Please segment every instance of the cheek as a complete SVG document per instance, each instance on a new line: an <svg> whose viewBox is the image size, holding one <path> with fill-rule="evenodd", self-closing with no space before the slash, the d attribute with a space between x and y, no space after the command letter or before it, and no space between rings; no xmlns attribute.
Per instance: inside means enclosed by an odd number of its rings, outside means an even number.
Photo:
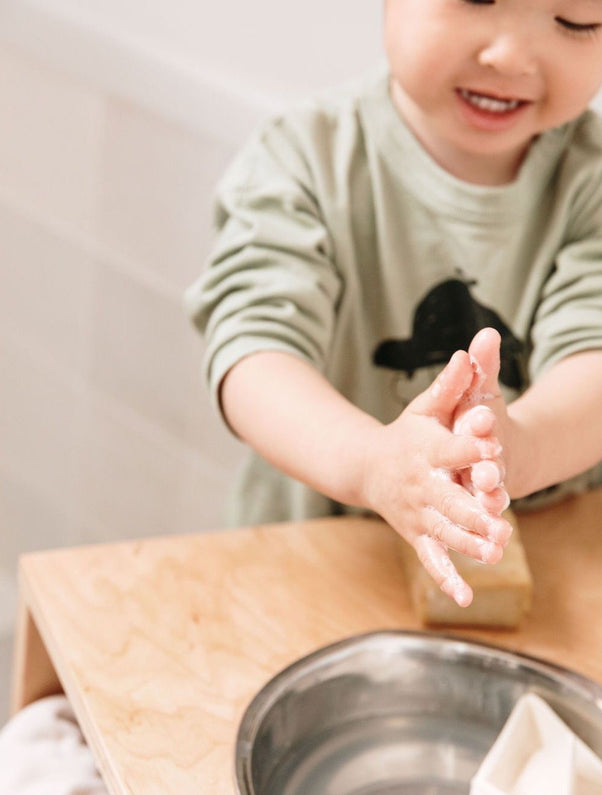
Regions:
<svg viewBox="0 0 602 795"><path fill-rule="evenodd" d="M554 103L553 101L555 111L562 117L561 123L572 119L576 117L585 110L591 101L596 95L600 85L599 81L592 76L587 82L577 79L571 79L571 77L565 74L558 78L556 85Z"/></svg>
<svg viewBox="0 0 602 795"><path fill-rule="evenodd" d="M394 5L389 4L389 8L395 9L395 10L388 10L385 16L384 40L385 50L390 67L394 73L403 70L405 64L409 59L408 47L410 43L407 40L407 28L403 25L403 21L399 19L400 15L396 10Z"/></svg>
<svg viewBox="0 0 602 795"><path fill-rule="evenodd" d="M547 70L546 79L548 90L548 97L556 112L564 117L561 121L567 121L579 115L589 104L599 91L602 80L602 61L589 59L580 60L573 55L560 60L564 63L572 63L572 68L562 70L555 70L552 66Z"/></svg>
<svg viewBox="0 0 602 795"><path fill-rule="evenodd" d="M445 61L445 48L450 49L449 26L443 25L437 17L424 6L430 0L406 0L406 2L388 2L385 8L384 25L384 42L389 63L393 71L397 71L400 78L413 74L422 74L433 79L433 69L440 68Z"/></svg>
<svg viewBox="0 0 602 795"><path fill-rule="evenodd" d="M438 81L449 66L449 61L445 56L445 41L440 45L434 37L426 29L413 25L411 31L389 35L386 40L386 49L389 65L394 76L402 83L414 84L417 89L427 92L434 82ZM419 43L429 41L428 48Z"/></svg>

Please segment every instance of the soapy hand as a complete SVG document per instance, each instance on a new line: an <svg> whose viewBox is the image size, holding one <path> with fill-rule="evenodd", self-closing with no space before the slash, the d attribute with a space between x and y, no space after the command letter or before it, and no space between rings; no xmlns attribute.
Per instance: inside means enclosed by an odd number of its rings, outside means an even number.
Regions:
<svg viewBox="0 0 602 795"><path fill-rule="evenodd" d="M430 387L413 401L392 424L380 427L373 432L365 462L364 491L365 503L380 515L414 547L423 565L444 592L464 607L472 601L472 591L455 569L447 550L451 548L485 564L499 562L512 531L511 525L499 515L507 499L501 484L503 473L500 442L493 433L497 420L494 408L483 392L491 386L490 374L495 367L485 355L486 378L472 362L482 364L479 357L491 348L489 342L482 350L478 343L474 352L458 351Z"/></svg>
<svg viewBox="0 0 602 795"><path fill-rule="evenodd" d="M498 515L509 506L510 499L504 485L508 465L507 458L509 445L510 424L505 402L501 393L498 380L500 365L500 349L501 339L499 333L491 328L484 328L476 334L468 350L474 372L473 381L462 397L454 414L453 429L455 433L489 438L493 436L501 442L500 454L492 459L475 463L461 472L460 481L478 500L487 511Z"/></svg>

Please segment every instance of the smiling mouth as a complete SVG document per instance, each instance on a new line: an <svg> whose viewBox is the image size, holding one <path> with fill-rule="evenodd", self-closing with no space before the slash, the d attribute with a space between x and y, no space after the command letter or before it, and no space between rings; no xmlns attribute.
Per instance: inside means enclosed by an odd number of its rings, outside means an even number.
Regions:
<svg viewBox="0 0 602 795"><path fill-rule="evenodd" d="M465 101L472 106L480 110L496 114L504 114L515 110L526 103L522 100L516 99L504 99L474 92L466 89L459 89L458 92Z"/></svg>

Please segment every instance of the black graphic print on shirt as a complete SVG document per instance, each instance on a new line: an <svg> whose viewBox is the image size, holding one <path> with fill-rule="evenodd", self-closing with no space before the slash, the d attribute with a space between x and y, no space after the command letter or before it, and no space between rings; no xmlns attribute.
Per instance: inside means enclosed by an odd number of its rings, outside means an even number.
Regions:
<svg viewBox="0 0 602 795"><path fill-rule="evenodd" d="M501 334L501 359L500 380L504 385L521 391L527 386L525 344L517 338L497 313L475 300L468 289L476 282L466 282L459 279L451 279L434 286L416 307L411 339L390 339L382 341L373 352L373 363L378 366L406 373L409 378L420 368L446 364L457 349L467 350L472 339L479 330L485 327L494 327Z"/></svg>

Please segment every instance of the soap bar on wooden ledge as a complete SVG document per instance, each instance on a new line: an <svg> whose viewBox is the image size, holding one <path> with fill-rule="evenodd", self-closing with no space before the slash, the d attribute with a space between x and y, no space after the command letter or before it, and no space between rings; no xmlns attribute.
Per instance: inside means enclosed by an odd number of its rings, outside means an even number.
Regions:
<svg viewBox="0 0 602 795"><path fill-rule="evenodd" d="M473 603L465 608L460 607L448 596L444 594L423 567L410 544L400 541L401 556L414 610L423 623L438 625L477 626L498 627L510 629L517 628L525 614L529 611L532 600L533 582L515 516L509 509L504 515L515 528L501 561L495 565L483 564L450 550L450 556L460 574L472 588L474 593Z"/></svg>

